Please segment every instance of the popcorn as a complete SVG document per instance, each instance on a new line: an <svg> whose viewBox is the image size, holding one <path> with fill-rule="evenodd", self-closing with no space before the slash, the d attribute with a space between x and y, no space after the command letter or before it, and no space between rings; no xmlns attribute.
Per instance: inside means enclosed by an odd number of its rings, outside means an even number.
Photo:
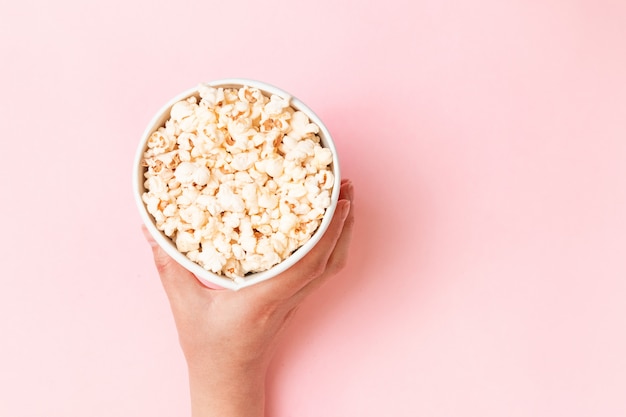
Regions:
<svg viewBox="0 0 626 417"><path fill-rule="evenodd" d="M199 85L198 95L175 103L170 110L170 118L149 137L144 155L145 192L142 198L158 229L172 239L179 251L207 270L239 281L247 274L266 270L286 259L315 233L330 202L330 197L335 178L331 168L333 153L321 144L318 126L310 121L306 114L291 107L290 100L276 95L266 96L258 89L247 86L239 88L215 88L208 85Z"/></svg>
<svg viewBox="0 0 626 417"><path fill-rule="evenodd" d="M170 136L164 128L159 128L158 130L152 133L148 140L148 149L154 154L162 154L173 150L176 144L176 141L174 137Z"/></svg>

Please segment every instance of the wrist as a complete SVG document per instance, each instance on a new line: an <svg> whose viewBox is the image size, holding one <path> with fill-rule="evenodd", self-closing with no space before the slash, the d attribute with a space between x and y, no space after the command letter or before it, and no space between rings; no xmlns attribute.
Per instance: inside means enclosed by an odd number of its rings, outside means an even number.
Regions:
<svg viewBox="0 0 626 417"><path fill-rule="evenodd" d="M190 367L189 378L192 412L192 417L238 417L242 416L251 417L260 417L264 416L265 398L265 380L266 374L263 369L238 368L231 368L226 372L221 369L194 368Z"/></svg>

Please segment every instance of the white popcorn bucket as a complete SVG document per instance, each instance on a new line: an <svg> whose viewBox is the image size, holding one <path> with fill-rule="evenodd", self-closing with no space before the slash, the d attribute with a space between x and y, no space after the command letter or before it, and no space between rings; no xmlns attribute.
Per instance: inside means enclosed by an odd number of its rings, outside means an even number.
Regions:
<svg viewBox="0 0 626 417"><path fill-rule="evenodd" d="M199 97L198 86L189 89L179 94L166 103L156 114L148 124L143 134L135 155L133 174L133 186L134 194L141 218L150 234L161 248L177 262L192 273L205 285L211 288L237 290L269 279L281 273L291 267L303 257L317 244L328 227L335 211L339 196L341 178L336 147L328 130L316 114L302 102L288 93L278 88L263 82L241 78L229 78L202 83L217 88L241 88L246 86L258 89L266 96L276 95L284 99L289 99L291 108L306 114L311 122L316 124L319 128L319 136L322 146L329 149L332 153L332 162L330 166L334 177L332 191L330 197L330 204L327 208L319 226L308 241L307 241L284 260L265 271L250 273L240 278L232 279L226 276L209 271L190 259L178 249L174 241L157 228L154 217L150 214L142 198L145 191L144 182L145 182L143 161L148 141L152 133L165 124L170 117L170 110L175 103L193 96Z"/></svg>

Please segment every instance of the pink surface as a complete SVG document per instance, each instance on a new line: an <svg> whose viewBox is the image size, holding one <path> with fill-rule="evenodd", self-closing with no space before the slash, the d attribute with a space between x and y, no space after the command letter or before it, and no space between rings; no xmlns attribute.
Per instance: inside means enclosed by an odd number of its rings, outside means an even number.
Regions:
<svg viewBox="0 0 626 417"><path fill-rule="evenodd" d="M358 224L349 268L306 303L279 353L271 375L269 412L273 416L626 416L626 114L626 3L619 1L468 1L298 2L277 1L185 2L113 1L96 4L68 0L48 1L4 2L0 7L0 114L2 125L2 290L0 294L0 416L18 417L181 416L189 414L185 367L166 299L154 270L131 194L131 163L139 136L154 112L171 96L200 82L229 76L260 79L294 93L318 113L335 137L345 175L353 179L357 194Z"/></svg>

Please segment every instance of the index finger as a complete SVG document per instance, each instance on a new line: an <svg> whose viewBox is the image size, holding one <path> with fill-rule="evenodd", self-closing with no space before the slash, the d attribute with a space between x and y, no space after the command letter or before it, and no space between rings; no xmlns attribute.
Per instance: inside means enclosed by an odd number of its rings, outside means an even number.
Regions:
<svg viewBox="0 0 626 417"><path fill-rule="evenodd" d="M342 185L339 201L331 223L318 243L298 262L290 268L276 277L244 289L257 292L263 297L270 300L282 300L290 298L309 283L324 274L329 260L344 230L344 224L350 211L350 202L346 193L351 183L347 182Z"/></svg>

